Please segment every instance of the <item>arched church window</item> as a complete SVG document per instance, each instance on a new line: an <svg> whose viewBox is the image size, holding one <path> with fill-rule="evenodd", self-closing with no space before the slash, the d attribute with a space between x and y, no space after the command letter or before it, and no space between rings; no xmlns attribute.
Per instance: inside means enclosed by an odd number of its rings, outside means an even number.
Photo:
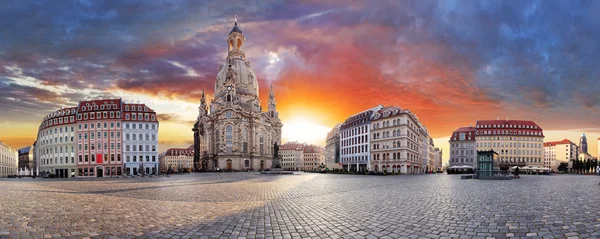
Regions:
<svg viewBox="0 0 600 239"><path fill-rule="evenodd" d="M232 145L233 133L233 129L231 125L230 125L226 127L226 151L227 153L231 153L232 151Z"/></svg>
<svg viewBox="0 0 600 239"><path fill-rule="evenodd" d="M259 136L259 144L260 154L264 154L264 136L262 132L261 132Z"/></svg>
<svg viewBox="0 0 600 239"><path fill-rule="evenodd" d="M228 94L226 98L227 103L228 102L231 102L232 100L232 99L231 95Z"/></svg>
<svg viewBox="0 0 600 239"><path fill-rule="evenodd" d="M216 152L220 152L220 137L219 130L216 130L215 133L215 139L216 143L215 148L216 146L215 151Z"/></svg>
<svg viewBox="0 0 600 239"><path fill-rule="evenodd" d="M243 153L248 153L248 129L246 128L244 128L242 139L243 141Z"/></svg>

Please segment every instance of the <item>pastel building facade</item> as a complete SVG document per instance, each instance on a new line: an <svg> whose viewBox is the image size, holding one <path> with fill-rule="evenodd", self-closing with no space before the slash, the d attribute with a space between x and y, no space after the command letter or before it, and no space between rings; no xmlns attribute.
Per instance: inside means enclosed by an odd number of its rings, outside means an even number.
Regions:
<svg viewBox="0 0 600 239"><path fill-rule="evenodd" d="M303 160L301 164L302 166L302 170L307 171L314 171L320 169L321 166L325 166L325 149L322 147L315 145L305 145L303 149Z"/></svg>
<svg viewBox="0 0 600 239"><path fill-rule="evenodd" d="M561 163L568 163L577 159L578 155L578 146L568 139L564 139L560 141L545 142L543 145L544 149L544 163L543 167L548 168L555 172L557 171Z"/></svg>
<svg viewBox="0 0 600 239"><path fill-rule="evenodd" d="M404 110L396 106L382 107L375 112L370 123L370 130L371 170L377 172L398 172L406 174L415 174L425 172L430 159L429 150L433 143L429 136L427 131L416 116L409 110Z"/></svg>
<svg viewBox="0 0 600 239"><path fill-rule="evenodd" d="M57 177L74 177L76 174L77 141L76 137L77 133L77 107L70 107L57 110L45 116L38 129L36 144L34 148L37 170L42 175L54 174Z"/></svg>
<svg viewBox="0 0 600 239"><path fill-rule="evenodd" d="M439 148L434 148L434 166L436 171L441 170L442 170L443 165L442 160L443 154L443 150Z"/></svg>
<svg viewBox="0 0 600 239"><path fill-rule="evenodd" d="M478 120L476 127L476 146L478 151L483 150L493 150L498 153L499 164L506 166L519 165L542 168L544 165L544 151L543 144L544 136L542 128L532 121L522 120Z"/></svg>
<svg viewBox="0 0 600 239"><path fill-rule="evenodd" d="M165 154L160 157L160 170L166 173L169 169L174 172L178 172L192 170L194 166L194 148L192 144L189 148L171 148L166 151Z"/></svg>
<svg viewBox="0 0 600 239"><path fill-rule="evenodd" d="M304 144L296 142L288 142L284 144L279 148L279 154L281 158L281 167L285 170L301 170L304 163Z"/></svg>
<svg viewBox="0 0 600 239"><path fill-rule="evenodd" d="M141 123L146 131L145 124L154 124L156 129L151 132L157 132L158 124L155 113L147 107L137 108L133 113L125 109L130 107L122 99L110 97L86 100L80 101L76 107L66 108L58 110L45 117L39 128L35 150L35 156L40 173L50 173L60 177L108 177L125 174L123 134L124 122L129 126L135 122L137 128ZM155 161L148 164L148 168L158 168L158 159L156 154ZM157 142L158 135L156 134L153 141L144 138L143 142L147 143ZM142 153L146 152L144 144ZM152 148L148 147L150 153Z"/></svg>
<svg viewBox="0 0 600 239"><path fill-rule="evenodd" d="M6 144L2 142L0 142L0 177L5 177L15 175L17 174L18 159L18 155L17 151L13 149L9 146Z"/></svg>
<svg viewBox="0 0 600 239"><path fill-rule="evenodd" d="M450 150L449 167L454 168L469 168L473 169L476 168L477 160L476 133L476 128L471 126L467 127L462 127L454 131L449 141L450 146Z"/></svg>

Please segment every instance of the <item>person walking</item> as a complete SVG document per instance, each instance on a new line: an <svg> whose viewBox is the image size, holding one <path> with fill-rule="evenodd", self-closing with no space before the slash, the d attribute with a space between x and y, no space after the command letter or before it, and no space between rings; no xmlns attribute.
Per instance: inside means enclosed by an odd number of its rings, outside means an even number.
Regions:
<svg viewBox="0 0 600 239"><path fill-rule="evenodd" d="M515 169L515 176L516 178L520 178L519 173L519 168L518 165Z"/></svg>

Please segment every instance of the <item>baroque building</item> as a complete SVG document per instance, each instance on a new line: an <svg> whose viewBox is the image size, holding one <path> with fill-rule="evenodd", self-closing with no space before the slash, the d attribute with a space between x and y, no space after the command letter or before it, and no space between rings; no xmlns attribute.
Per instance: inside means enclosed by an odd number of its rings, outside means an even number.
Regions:
<svg viewBox="0 0 600 239"><path fill-rule="evenodd" d="M325 163L327 168L332 169L341 169L340 162L340 128L341 124L337 124L326 136L326 158Z"/></svg>
<svg viewBox="0 0 600 239"><path fill-rule="evenodd" d="M0 141L0 177L4 177L16 175L17 174L18 158L18 152L6 144Z"/></svg>
<svg viewBox="0 0 600 239"><path fill-rule="evenodd" d="M193 169L194 149L194 145L192 145L187 148L169 148L164 154L160 156L160 168L161 172L170 172L168 171L177 172L186 172Z"/></svg>
<svg viewBox="0 0 600 239"><path fill-rule="evenodd" d="M476 167L477 150L476 147L476 128L471 126L467 127L462 127L454 131L449 141L450 147L450 152L449 167L454 168L465 168L475 169Z"/></svg>
<svg viewBox="0 0 600 239"><path fill-rule="evenodd" d="M57 177L110 177L139 172L149 173L158 173L157 141L158 135L158 120L155 112L144 104L126 103L120 98L103 98L81 100L76 107L65 108L54 111L45 117L39 127L33 154L41 174L53 174Z"/></svg>
<svg viewBox="0 0 600 239"><path fill-rule="evenodd" d="M281 143L281 132L282 124L278 116L272 85L269 93L268 108L266 112L262 110L259 95L259 85L255 74L243 51L243 46L246 40L236 21L227 39L228 53L224 63L220 65L215 84L213 99L208 104L203 90L201 98L198 118L192 130L194 134L194 163L197 170L263 170L271 168L273 158L278 156L278 150Z"/></svg>

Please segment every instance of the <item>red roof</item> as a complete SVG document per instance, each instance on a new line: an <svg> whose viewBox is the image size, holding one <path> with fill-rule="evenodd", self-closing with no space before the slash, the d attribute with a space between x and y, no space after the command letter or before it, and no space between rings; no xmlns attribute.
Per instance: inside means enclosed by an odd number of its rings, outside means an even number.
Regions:
<svg viewBox="0 0 600 239"><path fill-rule="evenodd" d="M450 139L450 141L457 140L459 140L459 133L464 133L466 134L465 141L474 141L475 139L475 127L469 126L471 127L462 127L454 131Z"/></svg>
<svg viewBox="0 0 600 239"><path fill-rule="evenodd" d="M108 99L92 100L88 100L80 101L79 106L78 104L77 110L78 112L82 112L84 111L82 108L89 105L91 107L86 107L85 111L112 110L120 110L121 104L121 98L118 98L114 99ZM102 105L106 105L104 109L100 109ZM111 107L111 109L108 109L109 104ZM97 106L98 108L97 109L93 106Z"/></svg>
<svg viewBox="0 0 600 239"><path fill-rule="evenodd" d="M324 150L320 147L315 145L308 145L304 147L304 151L302 152L307 153L322 153L323 151Z"/></svg>
<svg viewBox="0 0 600 239"><path fill-rule="evenodd" d="M573 142L567 139L564 139L560 141L544 142L544 147L550 146L554 146L564 144L574 144Z"/></svg>
<svg viewBox="0 0 600 239"><path fill-rule="evenodd" d="M531 121L521 120L478 120L476 127L476 135L490 135L494 136L499 135L514 136L519 136L517 135L525 136L544 137L542 128L538 126L535 122Z"/></svg>
<svg viewBox="0 0 600 239"><path fill-rule="evenodd" d="M497 125L496 129L497 128L503 128L499 126L503 125L509 125L534 126L538 128L538 129L542 129L536 123L532 121L522 120L479 120L478 122L477 120L477 125ZM504 128L508 128L509 127L504 127Z"/></svg>
<svg viewBox="0 0 600 239"><path fill-rule="evenodd" d="M280 150L302 150L304 146L303 144L296 142L288 142L280 146Z"/></svg>
<svg viewBox="0 0 600 239"><path fill-rule="evenodd" d="M166 151L165 156L177 156L181 155L188 156L193 156L194 154L194 150L192 145L191 149L189 148L171 148Z"/></svg>

